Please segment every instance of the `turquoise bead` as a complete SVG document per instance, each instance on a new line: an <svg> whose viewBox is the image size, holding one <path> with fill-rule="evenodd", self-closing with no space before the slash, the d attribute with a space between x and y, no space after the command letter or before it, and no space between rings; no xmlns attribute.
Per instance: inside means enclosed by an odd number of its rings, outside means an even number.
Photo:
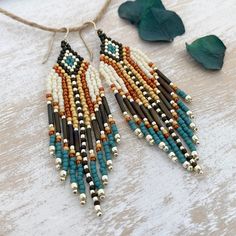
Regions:
<svg viewBox="0 0 236 236"><path fill-rule="evenodd" d="M180 109L179 109L176 111L177 113L183 120L186 124L187 125L189 126L191 123L191 121L189 117Z"/></svg>
<svg viewBox="0 0 236 236"><path fill-rule="evenodd" d="M81 165L80 163L77 167L78 174L77 176L77 180L78 188L80 193L85 193L85 186L83 178L84 176L82 163Z"/></svg>
<svg viewBox="0 0 236 236"><path fill-rule="evenodd" d="M176 91L177 95L178 95L182 98L185 99L185 98L187 95L185 92L178 88Z"/></svg>
<svg viewBox="0 0 236 236"><path fill-rule="evenodd" d="M189 111L189 108L180 100L179 99L177 103L181 109L185 112Z"/></svg>
<svg viewBox="0 0 236 236"><path fill-rule="evenodd" d="M181 127L185 133L187 133L190 138L192 138L193 134L194 135L193 131L189 128L188 127L182 119L180 116L177 121L178 123Z"/></svg>
<svg viewBox="0 0 236 236"><path fill-rule="evenodd" d="M107 137L108 135L109 145L112 147L110 148L116 147L114 138L112 134L108 134Z"/></svg>
<svg viewBox="0 0 236 236"><path fill-rule="evenodd" d="M167 147L168 147L169 151L167 152L171 152L172 149L168 142L161 131L158 131L157 134L161 141L164 142Z"/></svg>
<svg viewBox="0 0 236 236"><path fill-rule="evenodd" d="M129 120L128 123L132 131L135 131L137 129L137 125L136 124L133 120Z"/></svg>
<svg viewBox="0 0 236 236"><path fill-rule="evenodd" d="M65 61L69 66L73 66L75 62L74 58L72 56L68 56Z"/></svg>
<svg viewBox="0 0 236 236"><path fill-rule="evenodd" d="M106 164L104 160L102 151L98 151L97 154L97 158L99 163L100 169L99 168L101 175L107 175L107 168Z"/></svg>
<svg viewBox="0 0 236 236"><path fill-rule="evenodd" d="M139 124L141 131L145 137L148 135L149 135L149 133L144 123L142 121L140 125Z"/></svg>
<svg viewBox="0 0 236 236"><path fill-rule="evenodd" d="M111 127L112 131L114 134L114 135L118 134L118 129L116 125L117 124L112 124Z"/></svg>
<svg viewBox="0 0 236 236"><path fill-rule="evenodd" d="M95 161L91 161L90 163L90 167L92 171L93 170L92 172L91 170L91 175L92 177L96 188L98 189L103 188L103 186L98 176L96 167L96 163Z"/></svg>
<svg viewBox="0 0 236 236"><path fill-rule="evenodd" d="M172 137L169 136L167 139L173 150L180 163L183 164L186 160L185 156L182 154L179 148L176 144Z"/></svg>
<svg viewBox="0 0 236 236"><path fill-rule="evenodd" d="M158 136L155 132L153 128L151 127L147 130L149 130L149 132L153 138L156 144L160 144L161 141Z"/></svg>
<svg viewBox="0 0 236 236"><path fill-rule="evenodd" d="M195 145L185 132L179 127L177 130L178 132L181 136L187 145L190 150L191 151L195 151L196 149Z"/></svg>

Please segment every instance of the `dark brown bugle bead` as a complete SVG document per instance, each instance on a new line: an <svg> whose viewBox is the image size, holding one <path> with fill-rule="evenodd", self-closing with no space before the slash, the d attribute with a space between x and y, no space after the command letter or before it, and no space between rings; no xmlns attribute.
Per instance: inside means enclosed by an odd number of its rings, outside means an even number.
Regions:
<svg viewBox="0 0 236 236"><path fill-rule="evenodd" d="M104 128L101 115L99 110L95 112L96 119L98 123L100 130L104 130Z"/></svg>
<svg viewBox="0 0 236 236"><path fill-rule="evenodd" d="M92 120L92 127L94 132L95 138L96 140L100 140L100 132L98 124L96 120Z"/></svg>
<svg viewBox="0 0 236 236"><path fill-rule="evenodd" d="M79 131L78 130L74 130L74 143L76 152L80 152L80 147L81 145Z"/></svg>
<svg viewBox="0 0 236 236"><path fill-rule="evenodd" d="M146 118L139 105L134 101L132 102L131 103L134 109L142 120L145 118Z"/></svg>
<svg viewBox="0 0 236 236"><path fill-rule="evenodd" d="M158 72L159 77L166 81L169 85L171 82L160 70L156 69L157 74Z"/></svg>
<svg viewBox="0 0 236 236"><path fill-rule="evenodd" d="M102 119L103 123L108 123L108 118L104 108L103 104L99 104L99 109Z"/></svg>
<svg viewBox="0 0 236 236"><path fill-rule="evenodd" d="M51 102L50 104L47 104L48 114L48 119L49 125L52 124L54 124L53 109Z"/></svg>
<svg viewBox="0 0 236 236"><path fill-rule="evenodd" d="M140 105L140 107L146 117L150 123L154 123L152 122L154 121L151 115L148 110L143 106L145 105Z"/></svg>
<svg viewBox="0 0 236 236"><path fill-rule="evenodd" d="M74 132L73 125L72 124L68 124L69 139L69 144L70 146L74 145Z"/></svg>
<svg viewBox="0 0 236 236"><path fill-rule="evenodd" d="M115 96L118 103L122 112L122 113L126 112L126 109L123 102L122 96L118 93L116 93Z"/></svg>
<svg viewBox="0 0 236 236"><path fill-rule="evenodd" d="M67 132L68 134L67 129L67 123L66 118L63 118L61 119L62 123L62 129L63 137L64 139L68 139L68 135Z"/></svg>
<svg viewBox="0 0 236 236"><path fill-rule="evenodd" d="M89 150L93 150L93 148L92 135L91 128L87 128L86 131L87 135L88 147Z"/></svg>
<svg viewBox="0 0 236 236"><path fill-rule="evenodd" d="M58 112L54 112L55 124L56 132L57 132L61 133L61 129L60 120L59 113Z"/></svg>
<svg viewBox="0 0 236 236"><path fill-rule="evenodd" d="M132 116L136 115L136 113L131 104L129 100L128 101L128 97L127 99L126 97L122 99L124 100L126 106L130 112Z"/></svg>

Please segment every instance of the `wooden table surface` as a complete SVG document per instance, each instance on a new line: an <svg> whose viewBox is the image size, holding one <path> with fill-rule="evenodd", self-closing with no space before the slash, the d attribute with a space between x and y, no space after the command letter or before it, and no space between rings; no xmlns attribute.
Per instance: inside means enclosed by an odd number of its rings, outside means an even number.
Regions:
<svg viewBox="0 0 236 236"><path fill-rule="evenodd" d="M50 34L20 24L0 15L1 48L0 55L0 118L1 122L0 137L0 236L13 235L20 236L57 235L138 236L148 235L167 236L207 236L236 236L236 121L235 117L236 111L236 37L236 7L235 0L222 1L218 0L163 0L166 7L175 11L182 17L187 32L181 37L177 37L173 43L148 43L140 40L134 27L118 17L117 10L122 1L113 0L106 15L98 25L111 37L127 45L138 47L148 54L167 75L182 88L190 93L194 100L191 107L195 114L201 143L198 150L201 156L200 162L204 169L204 176L198 176L186 172L179 166L172 163L155 147L151 147L143 140L138 140L131 132L123 119L113 96L107 89L107 96L122 136L122 142L119 147L119 156L114 165L114 170L110 175L110 182L106 190L107 197L102 206L105 215L97 219L90 200L86 206L81 207L77 196L73 196L68 182L61 183L53 161L48 154L47 117L44 94L47 75L58 55L61 41L65 35L57 34L51 57L46 65L41 63L47 49ZM15 1L0 1L0 6L28 19L52 26L78 25L82 22L93 18L104 0L94 1L81 0L77 1L54 0L48 1L27 0ZM195 38L215 33L225 42L227 49L224 68L217 73L204 70L190 58L185 49L185 42L191 43ZM92 63L98 66L99 42L94 31L90 29L84 33L86 40L94 52L96 60ZM69 42L83 57L89 57L76 32L69 35Z"/></svg>

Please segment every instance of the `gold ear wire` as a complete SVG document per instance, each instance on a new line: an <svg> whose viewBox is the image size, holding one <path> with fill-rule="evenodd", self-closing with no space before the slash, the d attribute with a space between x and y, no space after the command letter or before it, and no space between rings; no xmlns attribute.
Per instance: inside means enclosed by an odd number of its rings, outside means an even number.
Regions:
<svg viewBox="0 0 236 236"><path fill-rule="evenodd" d="M53 33L48 45L48 49L46 53L42 62L42 64L45 64L48 60L51 53L52 49L56 34L56 32Z"/></svg>
<svg viewBox="0 0 236 236"><path fill-rule="evenodd" d="M83 24L86 26L89 24L92 24L96 32L98 30L95 22L93 21L88 21Z"/></svg>
<svg viewBox="0 0 236 236"><path fill-rule="evenodd" d="M42 64L45 64L48 60L51 53L52 49L56 34L56 32L53 32L51 39L49 42L48 49L46 53L42 62ZM68 28L70 27L65 27L67 28L63 28L66 30L66 33L64 37L64 40L66 40L69 34L70 29Z"/></svg>
<svg viewBox="0 0 236 236"><path fill-rule="evenodd" d="M93 62L93 53L92 51L88 46L85 40L82 35L81 31L86 28L89 24L92 24L96 32L98 30L95 22L93 21L88 21L86 22L85 22L79 31L79 35L81 39L89 54L91 62L92 60Z"/></svg>
<svg viewBox="0 0 236 236"><path fill-rule="evenodd" d="M87 44L81 33L81 30L79 30L79 35L81 39L89 54L90 60L93 61L93 54L92 49L91 51Z"/></svg>
<svg viewBox="0 0 236 236"><path fill-rule="evenodd" d="M64 28L66 29L66 33L64 37L64 40L66 40L68 36L70 31L69 27Z"/></svg>

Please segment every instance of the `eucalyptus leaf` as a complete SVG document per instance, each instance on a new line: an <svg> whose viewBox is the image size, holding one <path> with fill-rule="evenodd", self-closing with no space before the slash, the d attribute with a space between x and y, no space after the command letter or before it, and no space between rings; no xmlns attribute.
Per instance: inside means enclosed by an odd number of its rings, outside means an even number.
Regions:
<svg viewBox="0 0 236 236"><path fill-rule="evenodd" d="M167 42L173 41L174 37L181 35L185 32L185 28L181 19L175 12L166 10L161 0L137 0L135 1L127 1L119 6L118 12L120 17L127 20L138 27L139 35L143 40L152 41L169 41Z"/></svg>
<svg viewBox="0 0 236 236"><path fill-rule="evenodd" d="M142 18L141 22L138 26L139 34L142 39L149 41L173 41L173 39L177 36L184 34L185 30L183 23L181 19L175 12L156 8L151 8Z"/></svg>
<svg viewBox="0 0 236 236"><path fill-rule="evenodd" d="M213 35L209 35L198 39L196 40L191 44L190 45L186 43L186 47L188 52L196 61L202 65L207 69L212 70L220 70L223 66L226 47L224 44L217 36Z"/></svg>
<svg viewBox="0 0 236 236"><path fill-rule="evenodd" d="M161 0L137 0L135 1L127 1L120 5L119 10L118 8L118 13L120 17L129 21L133 24L138 24L140 21L142 17L150 8L154 7L162 9L165 9L164 5L163 5Z"/></svg>

